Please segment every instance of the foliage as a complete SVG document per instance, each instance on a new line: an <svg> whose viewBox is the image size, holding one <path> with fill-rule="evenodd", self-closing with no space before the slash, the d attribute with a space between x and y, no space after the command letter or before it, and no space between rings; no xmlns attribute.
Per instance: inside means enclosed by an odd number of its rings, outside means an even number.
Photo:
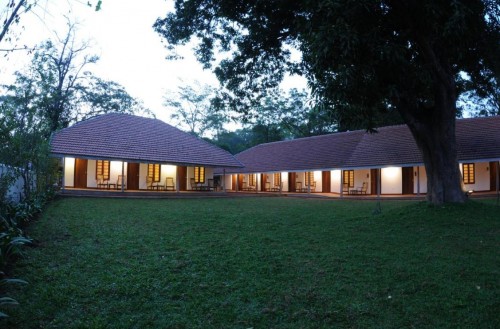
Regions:
<svg viewBox="0 0 500 329"><path fill-rule="evenodd" d="M11 43L11 46L0 48L0 51L9 52L16 50L30 50L27 45L19 47L16 43L19 37L16 33L12 31L14 26L19 24L22 17L31 12L35 15L43 16L51 13L45 12L47 3L49 0L42 1L38 0L18 0L17 2L14 0L8 0L2 5L3 7L0 11L0 18L2 22L0 30L0 45ZM95 2L87 1L88 7L95 8L95 11L100 11L103 2L99 0ZM43 14L36 11L36 9L44 10ZM22 30L27 30L26 26L22 26ZM81 1L77 1L77 5L81 5Z"/></svg>
<svg viewBox="0 0 500 329"><path fill-rule="evenodd" d="M382 201L383 215L371 216L376 203L372 201L303 199L281 197L253 198L134 200L82 198L63 198L48 206L40 220L30 227L30 234L42 241L43 248L30 248L13 274L22 275L31 284L21 289L12 286L8 293L26 307L13 309L5 324L6 328L125 328L376 328L499 328L498 306L499 234L498 208L492 200L442 207L433 207L421 202Z"/></svg>
<svg viewBox="0 0 500 329"><path fill-rule="evenodd" d="M455 1L385 1L351 0L283 2L279 1L242 1L177 0L175 6L175 11L156 21L154 28L166 39L170 46L184 44L194 37L199 40L199 45L195 50L197 57L207 67L216 66L214 70L227 93L228 103L245 113L280 82L287 73L298 73L307 77L313 93L321 104L333 112L342 130L363 126L370 130L377 126L380 120L401 117L408 126L422 154L428 175L428 199L435 204L450 202L465 202L457 160L455 133L455 121L458 95L467 91L490 92L491 81L498 81L500 54L500 10L496 0ZM290 47L299 47L303 58L297 63L291 56ZM225 52L222 60L216 61L215 51ZM463 72L470 78L466 82Z"/></svg>
<svg viewBox="0 0 500 329"><path fill-rule="evenodd" d="M21 202L16 204L10 203L4 199L0 199L0 233L0 309L7 305L19 305L15 299L3 295L10 284L27 284L24 280L9 278L5 273L22 254L22 246L31 245L33 241L24 234L22 228L35 218L35 216L41 212L42 208L48 201L52 199L53 195L50 191L41 191L35 195L31 195L30 199L25 199ZM7 317L6 313L0 311L0 318Z"/></svg>
<svg viewBox="0 0 500 329"><path fill-rule="evenodd" d="M223 131L224 124L229 122L229 118L221 111L212 105L212 100L216 95L216 89L207 85L203 85L197 82L192 85L179 86L176 92L171 91L164 96L164 106L172 112L170 117L177 126L186 128L192 134L202 137L209 135L217 135Z"/></svg>
<svg viewBox="0 0 500 329"><path fill-rule="evenodd" d="M1 271L0 272L0 292L5 290L8 284L27 284L27 282L23 280L17 279L13 279L5 278L5 274ZM19 304L15 299L5 296L1 297L0 298L0 309L7 305L19 305ZM9 316L5 313L0 311L0 318L4 318Z"/></svg>
<svg viewBox="0 0 500 329"><path fill-rule="evenodd" d="M9 97L13 98L25 107L33 109L37 118L44 124L46 137L56 130L67 127L71 123L76 122L97 114L112 112L133 113L139 111L147 112L140 103L127 94L124 88L117 83L103 80L95 76L88 70L88 66L97 62L99 58L88 53L89 44L85 42L78 44L76 40L76 26L68 21L68 32L63 38L57 36L56 42L49 40L41 44L34 54L31 65L23 72L16 72L16 80L14 84L5 87Z"/></svg>

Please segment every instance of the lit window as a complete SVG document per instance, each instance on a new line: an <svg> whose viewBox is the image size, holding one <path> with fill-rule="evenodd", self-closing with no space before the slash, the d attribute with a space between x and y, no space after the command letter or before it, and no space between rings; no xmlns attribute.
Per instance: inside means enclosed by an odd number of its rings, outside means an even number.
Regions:
<svg viewBox="0 0 500 329"><path fill-rule="evenodd" d="M344 170L343 173L343 184L348 184L348 187L354 187L354 171L352 170Z"/></svg>
<svg viewBox="0 0 500 329"><path fill-rule="evenodd" d="M161 178L161 168L160 164L148 164L148 177L151 177L153 182L160 182Z"/></svg>
<svg viewBox="0 0 500 329"><path fill-rule="evenodd" d="M463 180L464 184L475 184L475 167L474 163L465 163L461 166L463 166Z"/></svg>
<svg viewBox="0 0 500 329"><path fill-rule="evenodd" d="M195 183L204 183L205 181L205 168L203 167L194 167L194 175Z"/></svg>
<svg viewBox="0 0 500 329"><path fill-rule="evenodd" d="M281 174L279 173L274 173L274 185L279 185L281 182Z"/></svg>
<svg viewBox="0 0 500 329"><path fill-rule="evenodd" d="M249 174L249 186L255 186L256 184L256 175L254 174Z"/></svg>
<svg viewBox="0 0 500 329"><path fill-rule="evenodd" d="M103 178L103 180L109 180L110 176L110 161L108 160L97 160L96 163L96 180L101 174Z"/></svg>
<svg viewBox="0 0 500 329"><path fill-rule="evenodd" d="M312 172L306 172L305 175L305 184L306 186L311 185L311 184L314 180L314 173Z"/></svg>

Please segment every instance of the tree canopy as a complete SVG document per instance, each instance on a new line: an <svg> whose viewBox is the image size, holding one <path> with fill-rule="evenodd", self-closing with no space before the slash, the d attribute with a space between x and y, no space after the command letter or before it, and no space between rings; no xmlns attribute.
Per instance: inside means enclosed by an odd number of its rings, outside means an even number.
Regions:
<svg viewBox="0 0 500 329"><path fill-rule="evenodd" d="M464 201L461 177L457 162L455 132L456 103L459 95L467 91L476 91L479 95L491 93L491 85L499 79L500 43L500 8L495 0L442 1L426 0L364 0L298 1L224 0L220 1L198 0L179 1L175 2L175 11L156 21L154 28L172 45L186 44L193 36L199 40L199 46L195 50L198 59L208 67L212 67L235 104L244 112L265 92L277 86L287 72L298 73L307 77L313 93L345 125L361 123L370 130L378 125L376 118L400 115L410 129L423 156L428 177L428 199L434 203ZM293 62L288 47L298 47L302 53L301 62ZM216 62L216 51L228 52L222 61Z"/></svg>

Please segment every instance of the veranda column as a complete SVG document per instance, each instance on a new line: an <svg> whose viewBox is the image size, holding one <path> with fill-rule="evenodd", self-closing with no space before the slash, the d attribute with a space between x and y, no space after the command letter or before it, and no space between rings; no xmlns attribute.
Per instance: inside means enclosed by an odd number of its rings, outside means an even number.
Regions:
<svg viewBox="0 0 500 329"><path fill-rule="evenodd" d="M340 197L343 198L343 192L344 180L344 176L342 168L340 171L341 177L340 184L341 182L340 187Z"/></svg>
<svg viewBox="0 0 500 329"><path fill-rule="evenodd" d="M121 179L122 177L121 182L121 192L124 192L124 161L122 161L122 170Z"/></svg>
<svg viewBox="0 0 500 329"><path fill-rule="evenodd" d="M499 187L500 183L500 161L498 161L497 166L496 183L497 200L497 204L499 203L500 199L500 189L499 191L500 185Z"/></svg>
<svg viewBox="0 0 500 329"><path fill-rule="evenodd" d="M226 180L226 172L224 167L223 169L223 173L222 188L224 193L226 192L226 188L225 184Z"/></svg>
<svg viewBox="0 0 500 329"><path fill-rule="evenodd" d="M421 195L420 194L420 172L419 168L421 167L417 166L417 196Z"/></svg>
<svg viewBox="0 0 500 329"><path fill-rule="evenodd" d="M180 191L180 177L179 173L178 166L176 166L176 193L179 193Z"/></svg>
<svg viewBox="0 0 500 329"><path fill-rule="evenodd" d="M62 157L62 178L61 185L62 183L61 190L64 191L65 187L65 157ZM498 188L497 189L498 191Z"/></svg>

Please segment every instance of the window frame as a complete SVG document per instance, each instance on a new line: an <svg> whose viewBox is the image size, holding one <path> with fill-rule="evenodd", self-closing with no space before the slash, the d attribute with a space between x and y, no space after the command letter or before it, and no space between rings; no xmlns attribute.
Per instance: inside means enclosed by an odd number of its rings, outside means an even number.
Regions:
<svg viewBox="0 0 500 329"><path fill-rule="evenodd" d="M152 177L152 182L160 182L161 180L161 165L156 163L148 163L147 172L148 177Z"/></svg>
<svg viewBox="0 0 500 329"><path fill-rule="evenodd" d="M281 173L274 173L273 176L273 180L274 186L277 186L281 184Z"/></svg>
<svg viewBox="0 0 500 329"><path fill-rule="evenodd" d="M206 178L206 168L202 166L195 166L193 172L195 183L204 183Z"/></svg>
<svg viewBox="0 0 500 329"><path fill-rule="evenodd" d="M354 187L354 170L343 170L343 174L342 172L343 178L343 184L348 184L349 189Z"/></svg>
<svg viewBox="0 0 500 329"><path fill-rule="evenodd" d="M462 166L462 171L463 183L466 184L475 184L475 163L463 163Z"/></svg>
<svg viewBox="0 0 500 329"><path fill-rule="evenodd" d="M249 174L248 176L249 180L249 184L247 185L252 186L256 186L256 174Z"/></svg>
<svg viewBox="0 0 500 329"><path fill-rule="evenodd" d="M308 186L312 184L313 181L314 183L314 172L312 171L308 171L310 172L305 172L304 175L305 186Z"/></svg>
<svg viewBox="0 0 500 329"><path fill-rule="evenodd" d="M96 160L96 179L98 179L99 175L102 175L104 181L106 181L110 179L110 160Z"/></svg>

